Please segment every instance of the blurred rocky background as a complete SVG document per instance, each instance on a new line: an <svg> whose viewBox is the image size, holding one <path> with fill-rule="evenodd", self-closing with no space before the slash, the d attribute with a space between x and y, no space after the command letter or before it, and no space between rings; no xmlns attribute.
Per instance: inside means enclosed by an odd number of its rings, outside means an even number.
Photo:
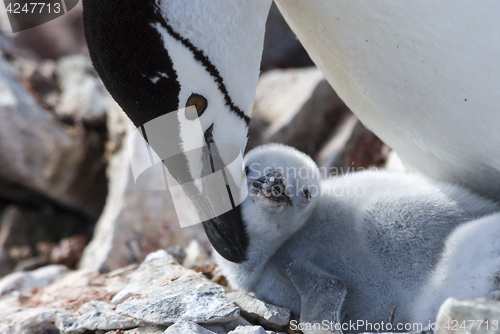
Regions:
<svg viewBox="0 0 500 334"><path fill-rule="evenodd" d="M142 328L125 333L162 333L175 322L169 333L251 333L267 333L286 330L289 312L237 292L225 296L224 291L229 289L210 257L210 247L200 224L180 229L170 192L140 190L135 186L128 154L147 154L142 147L127 147L126 139L133 129L132 124L106 91L91 65L83 36L80 4L67 14L51 22L13 35L5 11L0 9L0 275L0 284L0 333L103 333L110 330L117 334L131 328ZM369 168L404 169L396 155L358 121L330 87L273 5L267 25L261 77L258 85L250 129L248 149L267 142L278 142L293 146L313 157L326 175L334 176ZM140 313L144 306L159 302L158 296L173 295L189 292L197 301L212 295L218 304L218 309L197 310L175 298L161 309L172 307L177 311L166 315L160 312ZM177 282L175 286L153 283L159 279ZM152 176L144 182L154 184L162 181ZM193 282L200 283L200 291L191 291ZM167 250L154 253L138 268L147 255L160 249ZM151 268L165 268L165 274L159 274ZM128 297L141 295L134 301L128 301ZM178 318L189 319L176 324Z"/></svg>

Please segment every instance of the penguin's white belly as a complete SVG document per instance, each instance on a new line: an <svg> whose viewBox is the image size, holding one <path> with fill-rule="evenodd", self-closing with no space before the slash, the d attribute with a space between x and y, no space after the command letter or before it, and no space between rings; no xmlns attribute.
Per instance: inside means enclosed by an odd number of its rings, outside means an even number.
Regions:
<svg viewBox="0 0 500 334"><path fill-rule="evenodd" d="M411 2L342 0L276 0L280 10L316 64L323 72L332 86L360 120L396 151L410 168L420 170L434 178L462 183L500 200L500 75L500 1L482 1L481 6L469 1L415 1Z"/></svg>

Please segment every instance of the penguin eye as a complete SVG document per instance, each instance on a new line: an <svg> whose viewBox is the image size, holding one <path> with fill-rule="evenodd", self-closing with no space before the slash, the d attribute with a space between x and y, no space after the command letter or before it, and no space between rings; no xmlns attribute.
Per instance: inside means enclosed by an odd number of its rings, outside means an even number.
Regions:
<svg viewBox="0 0 500 334"><path fill-rule="evenodd" d="M196 107L197 114L189 113L191 112L186 111L186 118L190 120L193 120L197 118L197 117L201 117L205 110L206 110L208 103L206 99L206 98L201 95L193 93L189 98L186 103L186 108L192 106Z"/></svg>
<svg viewBox="0 0 500 334"><path fill-rule="evenodd" d="M249 173L249 167L247 166L245 166L245 173L247 177Z"/></svg>

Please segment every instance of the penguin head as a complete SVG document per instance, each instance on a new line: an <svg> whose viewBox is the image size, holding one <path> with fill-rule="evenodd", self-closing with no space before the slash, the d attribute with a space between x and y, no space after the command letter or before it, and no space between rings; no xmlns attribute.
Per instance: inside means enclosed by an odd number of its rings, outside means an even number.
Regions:
<svg viewBox="0 0 500 334"><path fill-rule="evenodd" d="M230 143L238 146L243 153L246 145L249 119L253 105L262 52L265 23L271 0L260 0L244 3L220 0L207 1L197 0L147 0L113 1L83 0L85 34L91 58L96 69L108 90L137 127L160 116L192 105L196 107L198 118L204 132L210 129L215 143Z"/></svg>
<svg viewBox="0 0 500 334"><path fill-rule="evenodd" d="M280 244L297 231L307 221L314 209L320 192L321 180L318 168L311 158L293 148L279 144L268 144L254 149L245 156L245 169L247 173L248 195L242 206L242 213L246 228L251 240L257 238L273 239Z"/></svg>
<svg viewBox="0 0 500 334"><path fill-rule="evenodd" d="M137 127L142 127L164 115L176 112L186 107L195 106L194 110L189 116L186 109L186 119L199 121L202 134L194 133L189 123L172 125L161 134L162 129L156 129L163 141L149 142L156 152L165 151L163 146L176 146L172 151L181 151L186 147L197 147L212 143L221 143L235 145L243 155L247 140L249 118L253 105L262 52L265 23L271 0L261 0L242 2L219 0L138 0L120 1L84 0L84 28L90 55L95 68L109 92ZM204 226L213 247L229 261L240 262L245 258L246 239L239 210L235 208L232 213L205 222ZM200 150L199 156L191 155L183 168L170 173L179 180L178 172L186 179L199 180L202 168L192 168L207 163ZM222 165L226 166L231 163L232 156L229 151L219 150Z"/></svg>

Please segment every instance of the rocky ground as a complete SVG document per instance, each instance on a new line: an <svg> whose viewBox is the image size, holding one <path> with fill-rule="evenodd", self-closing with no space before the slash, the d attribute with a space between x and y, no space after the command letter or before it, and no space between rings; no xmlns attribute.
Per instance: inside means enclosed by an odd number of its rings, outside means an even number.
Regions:
<svg viewBox="0 0 500 334"><path fill-rule="evenodd" d="M0 282L0 334L36 333L52 333L75 334L80 333L133 334L216 334L247 334L298 333L291 330L289 325L291 318L290 310L266 303L245 292L232 290L199 244L193 241L186 251L181 246L150 253L140 265L133 264L105 274L89 270L70 270L64 265L52 265L28 272L15 272L4 277ZM459 333L496 333L494 322L500 320L500 303L489 300L463 301L450 299L441 307L436 323L439 329L435 333L457 333L453 329L455 321ZM469 319L489 322L489 331L480 328L479 324L470 324ZM463 327L477 329L468 331L459 329L465 323Z"/></svg>
<svg viewBox="0 0 500 334"><path fill-rule="evenodd" d="M68 14L43 26L13 35L0 10L0 152L0 278L0 333L258 333L289 332L290 311L263 302L245 293L231 290L209 256L209 244L200 225L180 228L172 198L179 194L140 189L135 184L130 165L130 156L147 154L145 148L126 144L128 136L134 128L123 112L106 91L91 65L84 45L80 5ZM361 124L342 102L312 63L274 6L271 11L260 78L251 122L248 149L267 142L279 142L293 146L313 157L326 175L338 175L368 168L382 168L405 171L396 154ZM500 319L498 305L484 302L457 302L448 304L447 316L458 319L469 311L486 310L478 316ZM164 181L150 175L144 182L149 185Z"/></svg>
<svg viewBox="0 0 500 334"><path fill-rule="evenodd" d="M102 275L90 270L72 271L61 265L51 265L29 272L17 272L6 276L0 282L0 333L84 333L90 331L113 333L271 333L285 329L290 319L290 310L267 304L246 293L231 291L224 283L224 279L213 266L209 267L199 265L190 270L186 268L192 260L201 263L208 259L192 248L185 254L176 247L169 252L161 250L149 254L141 265L131 265Z"/></svg>

